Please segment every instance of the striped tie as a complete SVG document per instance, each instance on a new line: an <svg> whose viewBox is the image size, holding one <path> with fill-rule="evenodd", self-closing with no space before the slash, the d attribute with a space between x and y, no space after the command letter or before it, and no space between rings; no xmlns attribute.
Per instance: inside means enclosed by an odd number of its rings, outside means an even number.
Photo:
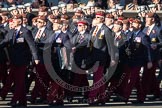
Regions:
<svg viewBox="0 0 162 108"><path fill-rule="evenodd" d="M92 35L94 37L95 37L98 31L98 27L97 25Z"/></svg>

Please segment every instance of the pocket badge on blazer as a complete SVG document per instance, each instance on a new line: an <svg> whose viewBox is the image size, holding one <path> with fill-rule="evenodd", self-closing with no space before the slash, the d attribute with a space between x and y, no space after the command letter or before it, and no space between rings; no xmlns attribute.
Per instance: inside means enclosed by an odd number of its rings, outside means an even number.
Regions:
<svg viewBox="0 0 162 108"><path fill-rule="evenodd" d="M100 34L98 38L101 39L103 39L103 36L105 36Z"/></svg>
<svg viewBox="0 0 162 108"><path fill-rule="evenodd" d="M140 43L141 43L142 40L141 37L136 37L135 40L135 42Z"/></svg>
<svg viewBox="0 0 162 108"><path fill-rule="evenodd" d="M24 42L24 38L19 38L15 41L18 43L23 43Z"/></svg>
<svg viewBox="0 0 162 108"><path fill-rule="evenodd" d="M156 42L156 38L152 38L151 41L151 42L155 43Z"/></svg>
<svg viewBox="0 0 162 108"><path fill-rule="evenodd" d="M104 30L102 30L98 38L101 39L103 39L104 35Z"/></svg>
<svg viewBox="0 0 162 108"><path fill-rule="evenodd" d="M59 37L56 41L56 43L62 43L61 37L60 39Z"/></svg>

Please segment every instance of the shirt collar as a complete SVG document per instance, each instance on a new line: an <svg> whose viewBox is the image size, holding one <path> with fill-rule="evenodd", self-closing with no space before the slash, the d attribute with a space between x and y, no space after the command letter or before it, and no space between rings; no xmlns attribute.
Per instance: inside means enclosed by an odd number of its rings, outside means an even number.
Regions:
<svg viewBox="0 0 162 108"><path fill-rule="evenodd" d="M7 22L3 24L4 26L5 28L7 24Z"/></svg>
<svg viewBox="0 0 162 108"><path fill-rule="evenodd" d="M80 32L78 32L82 35L86 32L84 31Z"/></svg>
<svg viewBox="0 0 162 108"><path fill-rule="evenodd" d="M57 30L57 31L54 32L56 33L61 33L61 30Z"/></svg>
<svg viewBox="0 0 162 108"><path fill-rule="evenodd" d="M98 28L99 30L103 24L104 23L99 23L101 24L97 24Z"/></svg>
<svg viewBox="0 0 162 108"><path fill-rule="evenodd" d="M151 31L155 25L155 23L153 24L150 26L149 27Z"/></svg>
<svg viewBox="0 0 162 108"><path fill-rule="evenodd" d="M46 27L46 26L43 27L38 30L44 31Z"/></svg>
<svg viewBox="0 0 162 108"><path fill-rule="evenodd" d="M67 29L66 31L62 31L63 33L67 33Z"/></svg>
<svg viewBox="0 0 162 108"><path fill-rule="evenodd" d="M111 29L113 28L113 24L109 26L108 25L109 29Z"/></svg>
<svg viewBox="0 0 162 108"><path fill-rule="evenodd" d="M20 31L21 27L22 26L18 26L16 29L16 31Z"/></svg>
<svg viewBox="0 0 162 108"><path fill-rule="evenodd" d="M117 36L121 35L121 31L120 31L116 33L116 37Z"/></svg>
<svg viewBox="0 0 162 108"><path fill-rule="evenodd" d="M139 29L138 31L134 32L136 36L137 36L140 31Z"/></svg>

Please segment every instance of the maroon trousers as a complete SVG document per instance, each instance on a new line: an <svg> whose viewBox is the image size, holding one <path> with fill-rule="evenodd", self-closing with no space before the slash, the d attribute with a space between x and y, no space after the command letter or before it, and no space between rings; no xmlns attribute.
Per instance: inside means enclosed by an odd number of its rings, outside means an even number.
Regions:
<svg viewBox="0 0 162 108"><path fill-rule="evenodd" d="M35 85L33 90L31 94L32 99L34 100L38 97L41 96L42 99L46 99L47 97L47 92L49 85L50 76L48 74L48 72L47 72L44 64L40 64L36 65L36 72Z"/></svg>
<svg viewBox="0 0 162 108"><path fill-rule="evenodd" d="M144 92L145 96L145 98L147 94L152 93L156 96L159 97L160 95L160 89L159 84L156 77L155 72L156 74L157 65L159 65L155 62L153 62L153 67L151 69L147 69L147 68L145 65L143 74L142 79L142 85Z"/></svg>
<svg viewBox="0 0 162 108"><path fill-rule="evenodd" d="M137 100L144 101L142 86L141 82L140 81L140 75L139 77L141 67L139 65L139 67L137 66L131 67L127 65L124 65L123 69L124 73L126 73L122 83L121 83L120 87L119 87L121 91L120 90L120 95L122 96L128 101L131 94L133 88L136 87L137 91Z"/></svg>
<svg viewBox="0 0 162 108"><path fill-rule="evenodd" d="M93 86L92 84L93 89L90 90L89 95L89 99L93 101L95 100L93 99L104 100L106 97L105 88L105 84L101 84L101 86L99 87L96 85L94 85L98 82L100 82L98 81L102 79L104 75L103 76L104 66L99 66L96 72L94 72L93 81Z"/></svg>
<svg viewBox="0 0 162 108"><path fill-rule="evenodd" d="M77 74L77 72L74 76L73 85L76 86L80 87L89 86L88 79L87 80L87 75L82 73L83 74ZM86 92L88 91L84 92L84 97L87 98L88 98L88 92ZM71 96L74 96L75 92L71 92Z"/></svg>
<svg viewBox="0 0 162 108"><path fill-rule="evenodd" d="M6 83L2 89L1 95L2 97L6 97L6 96L10 89L12 85L13 82L15 85L15 87L13 95L12 102L17 102L18 100L20 104L26 105L26 99L25 84L26 67L25 65L23 66L19 66L11 65L10 70L10 72L7 78Z"/></svg>
<svg viewBox="0 0 162 108"><path fill-rule="evenodd" d="M2 81L3 85L5 84L7 77L7 65L5 64L0 64L0 81Z"/></svg>
<svg viewBox="0 0 162 108"><path fill-rule="evenodd" d="M54 81L52 81L50 85L50 89L48 93L47 99L49 102L53 102L55 100L57 102L63 102L64 94L64 89Z"/></svg>

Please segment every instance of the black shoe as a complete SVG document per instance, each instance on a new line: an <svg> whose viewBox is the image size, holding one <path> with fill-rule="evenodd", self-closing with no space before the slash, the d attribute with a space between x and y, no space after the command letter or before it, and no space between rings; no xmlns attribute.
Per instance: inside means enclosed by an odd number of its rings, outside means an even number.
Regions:
<svg viewBox="0 0 162 108"><path fill-rule="evenodd" d="M50 104L49 102L49 106L64 106L64 103L62 102L54 102L56 103L51 102Z"/></svg>
<svg viewBox="0 0 162 108"><path fill-rule="evenodd" d="M17 105L18 107L27 108L27 104L25 103L20 103Z"/></svg>
<svg viewBox="0 0 162 108"><path fill-rule="evenodd" d="M137 100L139 101L133 101L132 104L143 104L145 102L143 101Z"/></svg>
<svg viewBox="0 0 162 108"><path fill-rule="evenodd" d="M93 102L88 104L90 105L88 106L98 106L99 103L97 102Z"/></svg>
<svg viewBox="0 0 162 108"><path fill-rule="evenodd" d="M68 97L67 99L69 103L72 103L73 99L74 98Z"/></svg>
<svg viewBox="0 0 162 108"><path fill-rule="evenodd" d="M88 101L90 106L98 106L99 102L98 104L98 101L90 100Z"/></svg>
<svg viewBox="0 0 162 108"><path fill-rule="evenodd" d="M15 102L11 102L6 104L9 106L15 107L19 105Z"/></svg>
<svg viewBox="0 0 162 108"><path fill-rule="evenodd" d="M160 96L152 96L154 97L150 97L149 100L152 101L156 100L160 100Z"/></svg>
<svg viewBox="0 0 162 108"><path fill-rule="evenodd" d="M34 103L39 104L48 104L48 101L46 99L42 99L42 98L34 101L36 102Z"/></svg>
<svg viewBox="0 0 162 108"><path fill-rule="evenodd" d="M28 97L27 100L28 101L32 104L35 104L36 103L35 99L33 99L30 97Z"/></svg>
<svg viewBox="0 0 162 108"><path fill-rule="evenodd" d="M119 96L118 94L116 99L118 99L118 101L123 102L125 102L127 104L128 103L128 99L120 95ZM115 99L113 100L117 101Z"/></svg>
<svg viewBox="0 0 162 108"><path fill-rule="evenodd" d="M105 105L105 102L99 102L98 105L103 106Z"/></svg>
<svg viewBox="0 0 162 108"><path fill-rule="evenodd" d="M0 96L0 100L4 101L6 97Z"/></svg>

